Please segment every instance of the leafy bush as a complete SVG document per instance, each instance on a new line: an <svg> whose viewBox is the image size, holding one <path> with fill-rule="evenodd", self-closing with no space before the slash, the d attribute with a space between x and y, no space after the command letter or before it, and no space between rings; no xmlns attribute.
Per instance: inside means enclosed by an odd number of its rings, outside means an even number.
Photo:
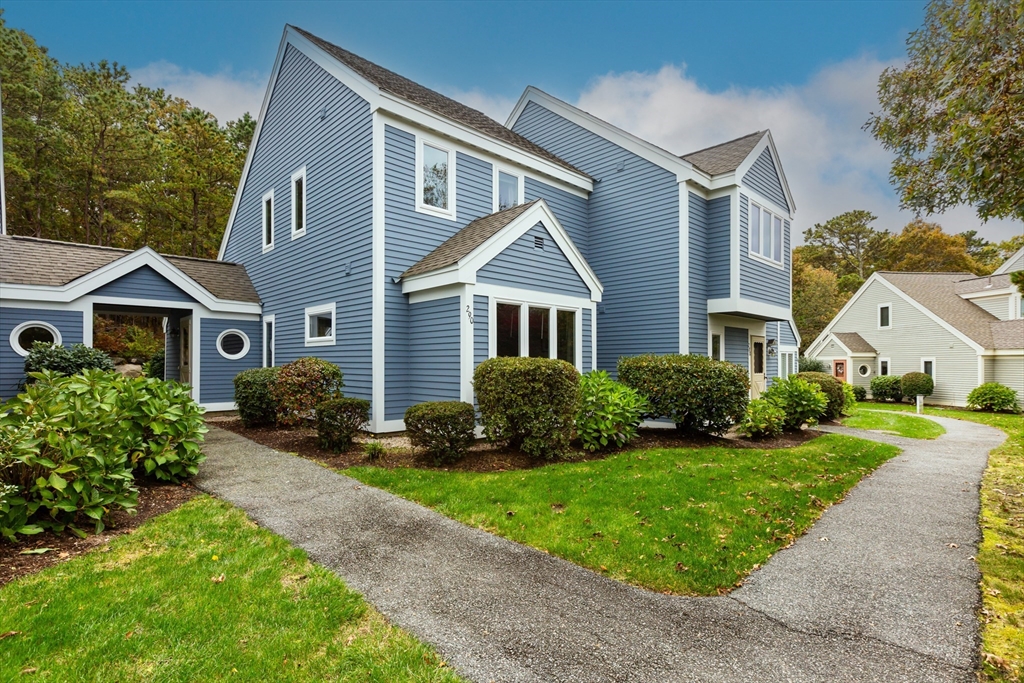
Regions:
<svg viewBox="0 0 1024 683"><path fill-rule="evenodd" d="M338 452L346 449L351 445L353 437L369 421L370 407L370 402L363 399L339 397L326 400L316 406L316 427L318 435L318 443L321 448L328 449Z"/></svg>
<svg viewBox="0 0 1024 683"><path fill-rule="evenodd" d="M139 361L145 361L150 359L164 348L163 340L148 328L132 325L128 325L123 328L124 350L126 357Z"/></svg>
<svg viewBox="0 0 1024 683"><path fill-rule="evenodd" d="M855 402L864 402L867 398L867 390L865 387L858 385L853 385L852 389Z"/></svg>
<svg viewBox="0 0 1024 683"><path fill-rule="evenodd" d="M981 385L972 390L967 397L967 407L973 410L980 410L998 412L1009 412L1014 413L1021 412L1016 393L1013 389L996 382L990 382Z"/></svg>
<svg viewBox="0 0 1024 683"><path fill-rule="evenodd" d="M556 458L566 453L573 436L574 421L579 411L581 401L580 376L573 366L563 361L552 359L517 357L500 357L487 360L479 365L474 374L474 384L485 435L491 442L504 442L534 457Z"/></svg>
<svg viewBox="0 0 1024 683"><path fill-rule="evenodd" d="M862 387L856 387L849 383L845 382L841 382L843 393L844 391L844 403L842 413L849 415L854 408L857 402L857 389L864 391Z"/></svg>
<svg viewBox="0 0 1024 683"><path fill-rule="evenodd" d="M114 365L110 357L103 351L80 344L75 344L69 347L42 342L35 342L32 346L24 364L25 374L42 372L47 370L64 375L73 375L87 369L95 369L109 372L114 370Z"/></svg>
<svg viewBox="0 0 1024 683"><path fill-rule="evenodd" d="M903 375L901 379L901 390L904 397L913 398L918 395L929 396L933 393L934 387L934 383L932 377L924 373L918 372L911 372Z"/></svg>
<svg viewBox="0 0 1024 683"><path fill-rule="evenodd" d="M585 450L595 451L610 445L618 447L624 446L634 437L647 403L637 391L611 379L606 371L592 371L581 376L582 404L576 422L577 434Z"/></svg>
<svg viewBox="0 0 1024 683"><path fill-rule="evenodd" d="M826 373L810 372L800 372L794 376L818 385L828 398L828 405L821 417L828 420L834 420L841 415L846 402L846 395L843 388L844 383L830 375Z"/></svg>
<svg viewBox="0 0 1024 683"><path fill-rule="evenodd" d="M799 372L814 372L827 373L827 368L825 362L817 358L805 357L799 358L798 365Z"/></svg>
<svg viewBox="0 0 1024 683"><path fill-rule="evenodd" d="M762 398L749 401L745 413L738 426L740 432L752 438L765 438L778 436L783 431L786 421L786 412L772 401Z"/></svg>
<svg viewBox="0 0 1024 683"><path fill-rule="evenodd" d="M295 426L314 416L315 409L324 402L339 397L344 384L342 371L335 365L325 360L313 357L303 357L281 367L274 388L274 396L277 406L277 423L283 426Z"/></svg>
<svg viewBox="0 0 1024 683"><path fill-rule="evenodd" d="M826 412L828 404L828 396L822 391L817 383L811 383L797 375L793 375L785 379L776 379L761 397L782 410L785 414L784 427L789 430L799 429L805 423L810 426L816 425L820 417Z"/></svg>
<svg viewBox="0 0 1024 683"><path fill-rule="evenodd" d="M870 385L873 400L900 402L903 398L901 377L894 375L872 377Z"/></svg>
<svg viewBox="0 0 1024 683"><path fill-rule="evenodd" d="M234 397L241 421L247 427L255 427L275 424L278 412L275 389L280 368L276 367L247 369L237 374L234 379Z"/></svg>
<svg viewBox="0 0 1024 683"><path fill-rule="evenodd" d="M150 357L148 361L143 364L143 373L148 377L161 380L165 379L165 350L161 349Z"/></svg>
<svg viewBox="0 0 1024 683"><path fill-rule="evenodd" d="M633 357L619 358L618 371L620 381L634 389L648 401L648 407L643 416L650 418L668 418L674 421L679 429L703 433L722 434L743 417L748 400L749 386L747 371L738 365L701 356L672 354L662 355L645 354Z"/></svg>
<svg viewBox="0 0 1024 683"><path fill-rule="evenodd" d="M381 441L374 440L364 444L363 449L367 457L371 461L376 461L383 460L387 454L387 449Z"/></svg>
<svg viewBox="0 0 1024 683"><path fill-rule="evenodd" d="M432 456L437 464L455 461L464 455L475 438L474 431L476 423L475 410L471 404L457 401L445 401L443 402L427 402L409 407L404 416L405 426L413 446L423 448Z"/></svg>

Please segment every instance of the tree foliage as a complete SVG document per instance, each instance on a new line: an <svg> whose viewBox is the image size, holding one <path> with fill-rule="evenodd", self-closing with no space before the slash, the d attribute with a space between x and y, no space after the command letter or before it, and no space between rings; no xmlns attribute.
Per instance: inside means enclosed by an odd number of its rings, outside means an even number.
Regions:
<svg viewBox="0 0 1024 683"><path fill-rule="evenodd" d="M801 335L802 342L801 353L814 341L839 311L851 295L840 291L836 274L827 269L809 264L802 255L801 248L794 250L792 262L792 286L793 290L792 309L794 321Z"/></svg>

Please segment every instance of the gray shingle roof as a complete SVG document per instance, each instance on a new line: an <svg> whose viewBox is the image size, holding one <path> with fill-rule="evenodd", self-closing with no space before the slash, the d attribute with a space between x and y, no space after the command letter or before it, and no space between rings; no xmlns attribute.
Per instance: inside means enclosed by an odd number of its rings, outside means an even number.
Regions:
<svg viewBox="0 0 1024 683"><path fill-rule="evenodd" d="M956 294L966 294L991 290L1002 289L1011 286L1010 274L978 277L973 277L959 281L956 286Z"/></svg>
<svg viewBox="0 0 1024 683"><path fill-rule="evenodd" d="M454 264L477 248L541 200L537 199L525 204L515 206L474 220L403 273L401 279L437 270Z"/></svg>
<svg viewBox="0 0 1024 683"><path fill-rule="evenodd" d="M1024 349L1024 318L1021 319L1002 321L991 323L991 327L994 349Z"/></svg>
<svg viewBox="0 0 1024 683"><path fill-rule="evenodd" d="M853 332L833 332L832 334L845 346L848 348L851 353L877 353L876 349L867 342L859 333Z"/></svg>
<svg viewBox="0 0 1024 683"><path fill-rule="evenodd" d="M682 158L710 175L716 175L736 170L743 161L760 141L767 131L757 131L757 132L723 143L682 155Z"/></svg>
<svg viewBox="0 0 1024 683"><path fill-rule="evenodd" d="M0 235L0 283L51 286L62 286L134 252L129 250L39 239L19 236ZM252 303L261 302L242 264L170 255L161 255L169 262L198 283L218 299Z"/></svg>
<svg viewBox="0 0 1024 683"><path fill-rule="evenodd" d="M992 325L998 318L980 307L958 296L957 287L959 282L976 278L972 273L925 273L879 272L878 276L882 277L966 336L987 349L994 348Z"/></svg>
<svg viewBox="0 0 1024 683"><path fill-rule="evenodd" d="M481 112L434 91L320 38L300 28L292 26L296 31L377 87L412 103L416 104L447 118L470 127L483 134L514 146L533 155L538 156L588 178L590 176L552 153L502 125Z"/></svg>

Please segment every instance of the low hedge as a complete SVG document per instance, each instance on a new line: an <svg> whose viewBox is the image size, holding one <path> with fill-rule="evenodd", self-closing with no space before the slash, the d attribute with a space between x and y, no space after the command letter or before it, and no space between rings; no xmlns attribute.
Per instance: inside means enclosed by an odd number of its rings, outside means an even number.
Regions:
<svg viewBox="0 0 1024 683"><path fill-rule="evenodd" d="M296 426L314 417L315 410L321 403L339 397L344 384L342 372L338 366L325 360L313 357L303 357L281 367L274 385L274 397L277 407L277 423L283 426Z"/></svg>
<svg viewBox="0 0 1024 683"><path fill-rule="evenodd" d="M646 407L646 400L635 390L611 379L606 371L592 371L581 376L582 404L576 423L577 434L585 450L594 451L610 446L622 447L634 438Z"/></svg>
<svg viewBox="0 0 1024 683"><path fill-rule="evenodd" d="M76 374L88 369L99 370L111 372L115 369L113 361L108 354L101 350L80 344L75 344L69 347L42 342L34 342L24 363L24 369L26 374L49 371L68 376Z"/></svg>
<svg viewBox="0 0 1024 683"><path fill-rule="evenodd" d="M901 379L901 389L903 396L912 399L919 395L925 396L929 396L933 393L934 387L934 382L931 376L920 372L911 372L903 375Z"/></svg>
<svg viewBox="0 0 1024 683"><path fill-rule="evenodd" d="M967 407L974 410L1017 413L1021 411L1016 392L1011 388L996 382L990 382L978 386L969 393L967 399Z"/></svg>
<svg viewBox="0 0 1024 683"><path fill-rule="evenodd" d="M347 449L351 445L353 438L369 421L370 413L370 402L363 399L340 397L326 400L317 405L315 413L319 447L337 452Z"/></svg>
<svg viewBox="0 0 1024 683"><path fill-rule="evenodd" d="M798 359L798 372L818 372L823 373L827 372L827 367L825 362L817 358L803 356Z"/></svg>
<svg viewBox="0 0 1024 683"><path fill-rule="evenodd" d="M873 400L882 401L901 402L903 397L901 377L896 375L881 375L873 378L870 383L871 392Z"/></svg>
<svg viewBox="0 0 1024 683"><path fill-rule="evenodd" d="M572 365L560 360L541 358L513 357L501 357L487 360L480 364L474 373L474 384L485 436L492 442L506 443L534 457L557 458L568 452L581 402L580 375Z"/></svg>
<svg viewBox="0 0 1024 683"><path fill-rule="evenodd" d="M637 356L620 358L618 362L618 375L621 382L634 389L647 400L648 406L644 416L648 418L667 418L675 422L678 429L701 433L722 434L743 417L748 402L749 382L747 371L738 365L697 355L668 354L664 355L645 354Z"/></svg>
<svg viewBox="0 0 1024 683"><path fill-rule="evenodd" d="M846 403L846 397L843 387L843 382L826 373L814 372L801 372L794 375L794 376L818 385L828 398L828 404L821 418L828 420L835 420L841 415Z"/></svg>
<svg viewBox="0 0 1024 683"><path fill-rule="evenodd" d="M234 377L234 397L241 421L247 427L256 427L275 424L278 411L275 389L280 367L271 367L267 368L254 368L242 371Z"/></svg>
<svg viewBox="0 0 1024 683"><path fill-rule="evenodd" d="M476 421L475 410L471 404L459 401L422 402L407 409L404 416L405 426L413 446L425 449L428 454L432 456L437 465L453 462L464 456L470 445L474 442Z"/></svg>

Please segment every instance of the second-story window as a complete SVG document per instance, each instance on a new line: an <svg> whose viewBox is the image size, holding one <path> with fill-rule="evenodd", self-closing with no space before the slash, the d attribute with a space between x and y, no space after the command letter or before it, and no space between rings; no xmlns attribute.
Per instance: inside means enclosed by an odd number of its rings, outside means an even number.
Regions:
<svg viewBox="0 0 1024 683"><path fill-rule="evenodd" d="M782 217L775 214L752 202L750 206L749 235L749 252L753 255L779 263L783 263L784 226Z"/></svg>
<svg viewBox="0 0 1024 683"><path fill-rule="evenodd" d="M294 173L291 178L292 224L292 239L305 235L306 223L306 169L303 167Z"/></svg>
<svg viewBox="0 0 1024 683"><path fill-rule="evenodd" d="M498 172L496 211L500 211L517 205L521 203L520 190L520 177L511 173L503 171Z"/></svg>
<svg viewBox="0 0 1024 683"><path fill-rule="evenodd" d="M454 155L452 151L434 143L420 140L418 152L417 185L417 209L424 212L437 214L454 219Z"/></svg>

